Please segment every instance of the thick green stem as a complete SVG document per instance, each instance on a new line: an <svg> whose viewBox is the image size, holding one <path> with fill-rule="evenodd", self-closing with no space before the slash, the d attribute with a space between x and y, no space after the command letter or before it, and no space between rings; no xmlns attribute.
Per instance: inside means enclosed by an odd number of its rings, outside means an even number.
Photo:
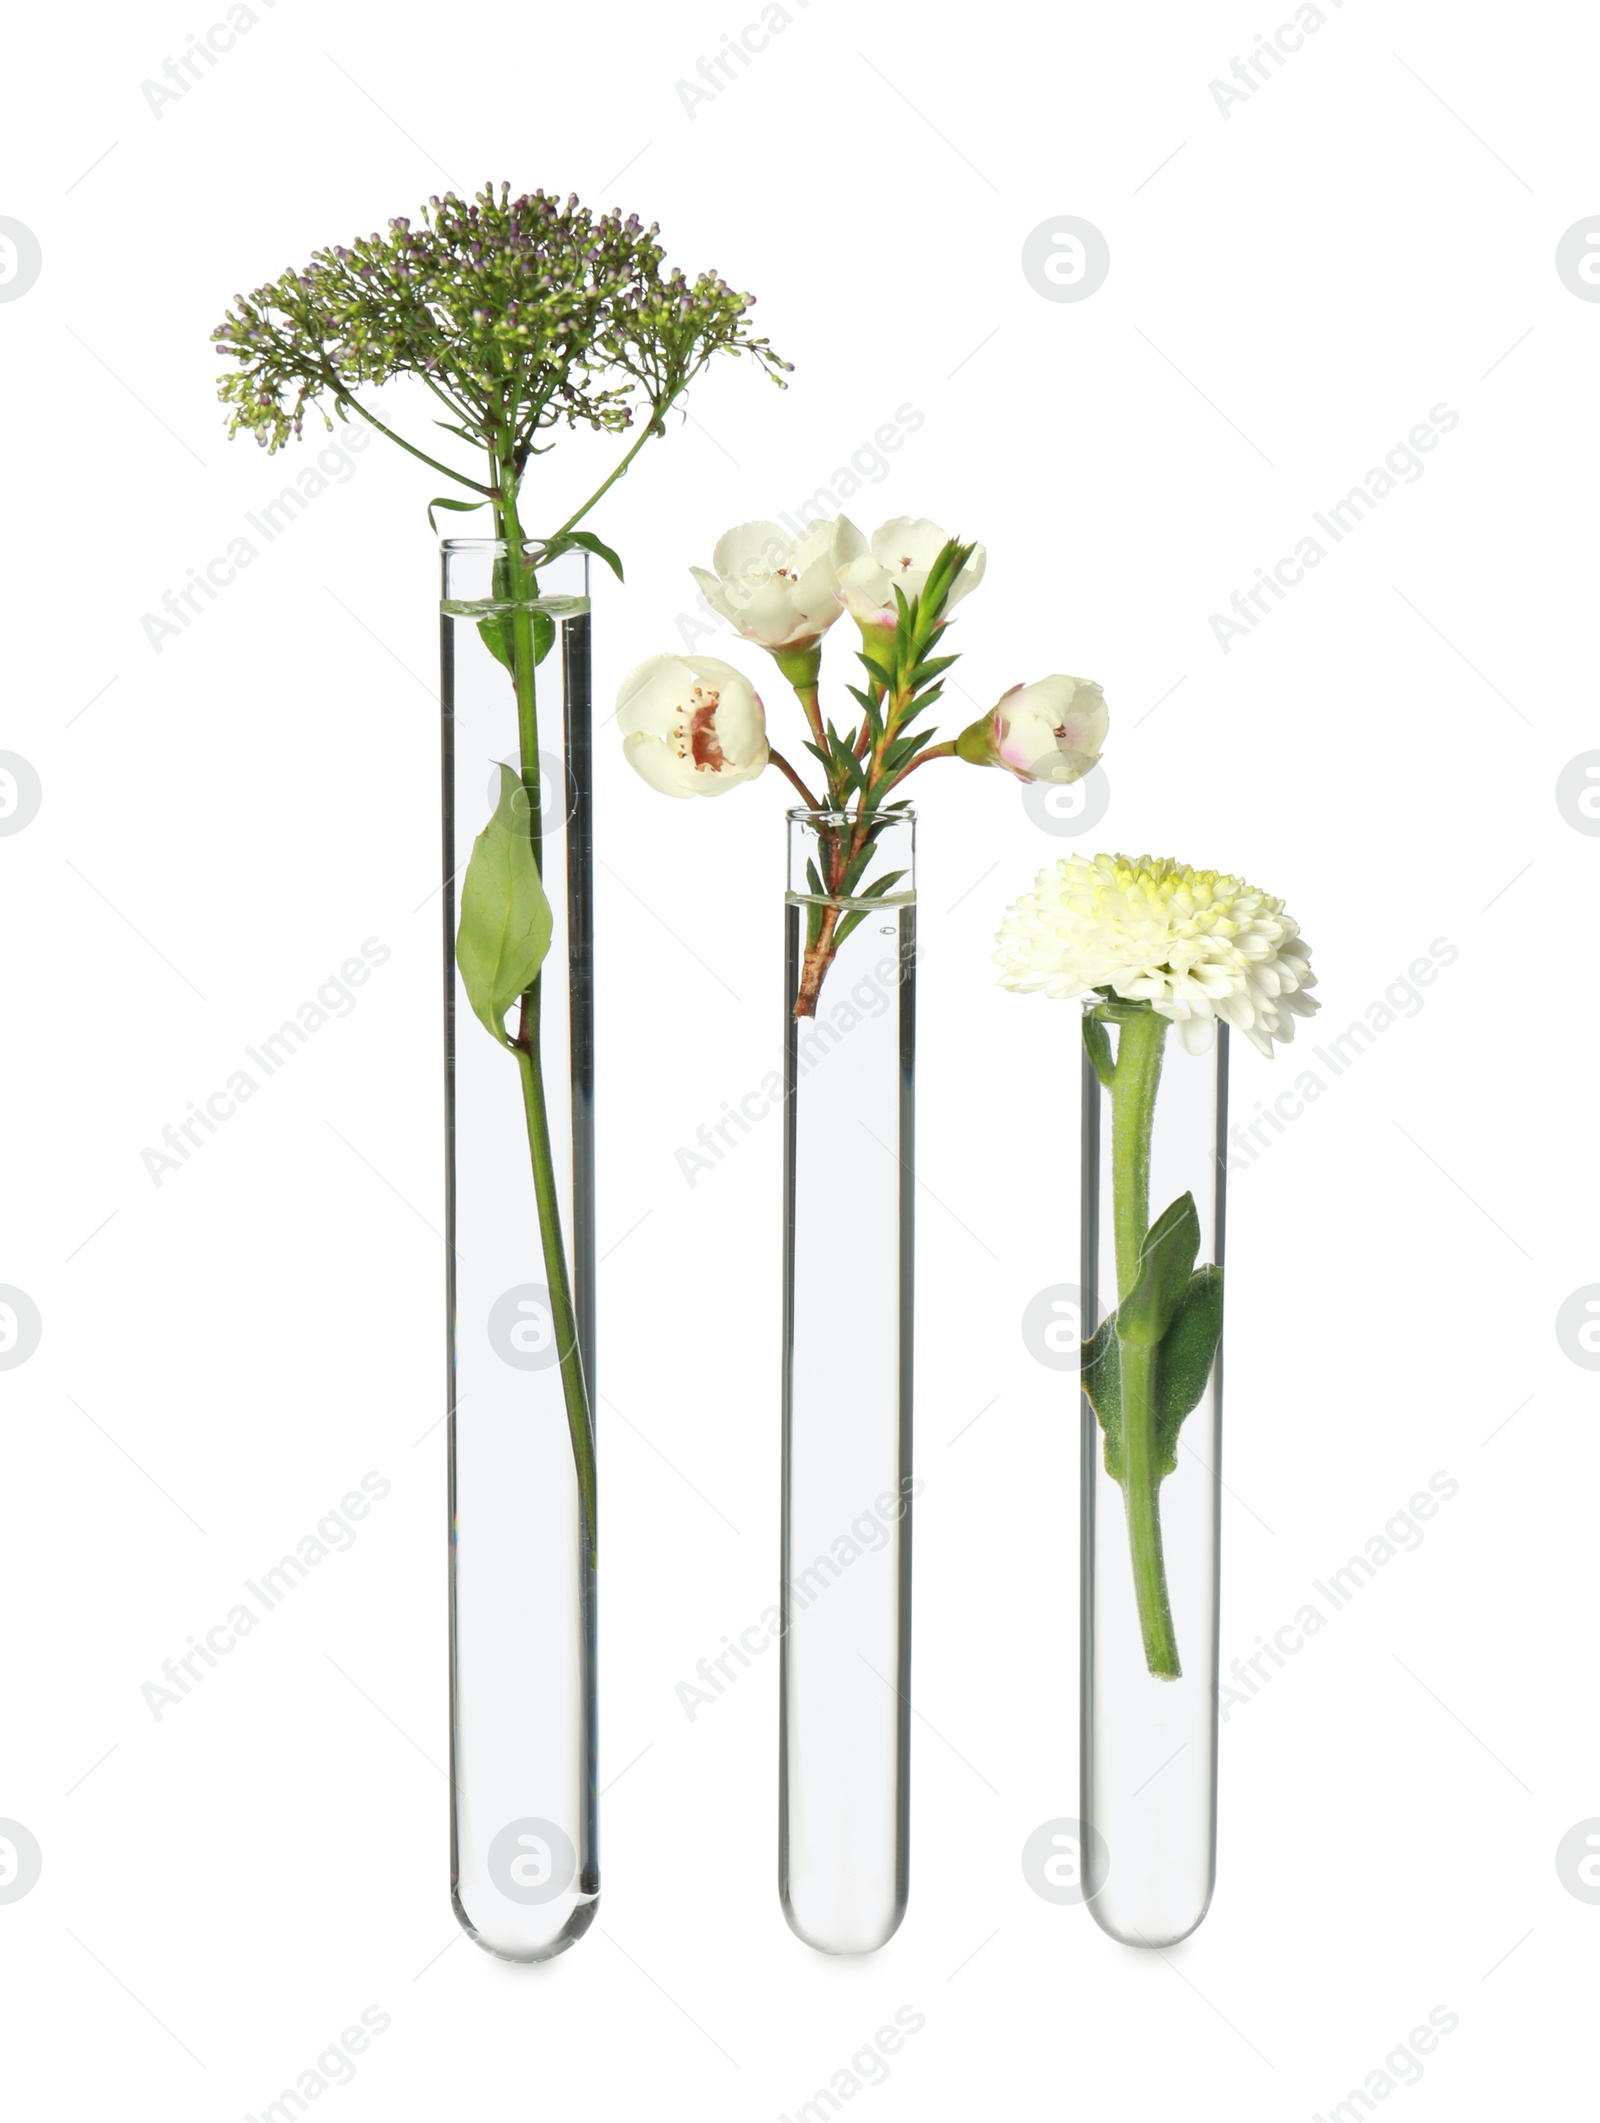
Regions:
<svg viewBox="0 0 1600 2123"><path fill-rule="evenodd" d="M1154 1413L1157 1349L1122 1343L1120 1349L1123 1438L1124 1499L1142 1640L1149 1671L1160 1679L1178 1679L1181 1673L1166 1578L1159 1511L1159 1476L1154 1467L1155 1428Z"/></svg>
<svg viewBox="0 0 1600 2123"><path fill-rule="evenodd" d="M1127 1340L1119 1333L1123 1487L1140 1628L1149 1671L1158 1678L1177 1679L1181 1672L1170 1608L1160 1526L1156 1426L1157 1344ZM1112 1087L1112 1176L1118 1305L1129 1297L1139 1276L1141 1258L1149 1229L1150 1159L1156 1098L1160 1080L1167 1021L1152 1010L1136 1010L1122 1017Z"/></svg>
<svg viewBox="0 0 1600 2123"><path fill-rule="evenodd" d="M1113 1125L1113 1194L1116 1264L1119 1300L1130 1294L1137 1279L1149 1225L1149 1169L1156 1098L1160 1080L1167 1020L1153 1011L1129 1010L1121 1018L1112 1093Z"/></svg>
<svg viewBox="0 0 1600 2123"><path fill-rule="evenodd" d="M514 1048L521 1080L539 1230L570 1437L591 1565L597 1555L597 1490L593 1424L584 1377L553 1162L541 1044L542 972L524 993ZM528 831L536 866L543 872L540 770L537 717L535 639L529 602L538 586L527 561L517 505L514 469L502 460L500 487L495 500L497 527L506 549L505 589L509 604L512 670L516 698L522 783L526 795Z"/></svg>

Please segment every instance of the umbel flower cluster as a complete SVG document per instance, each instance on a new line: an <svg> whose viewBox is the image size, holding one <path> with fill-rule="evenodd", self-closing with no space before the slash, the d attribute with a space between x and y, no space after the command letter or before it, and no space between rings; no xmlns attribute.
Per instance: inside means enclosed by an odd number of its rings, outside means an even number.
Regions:
<svg viewBox="0 0 1600 2123"><path fill-rule="evenodd" d="M753 300L710 271L693 279L666 264L657 226L617 211L600 214L541 190L514 197L506 184L484 187L470 203L452 193L429 200L419 226L399 216L382 232L316 251L308 264L239 297L212 338L240 367L220 380L220 397L232 407L231 432L249 431L271 451L300 434L307 406L348 408L357 390L407 375L420 379L452 416L438 425L521 474L542 430L560 423L616 432L632 426L641 410L651 428L707 360L720 351L749 352L779 379L787 366L747 322Z"/></svg>
<svg viewBox="0 0 1600 2123"><path fill-rule="evenodd" d="M470 203L451 193L374 234L315 252L308 264L239 297L212 338L236 365L218 380L233 434L250 433L271 453L301 434L308 407L319 409L327 425L358 416L457 487L429 505L463 512L489 507L493 529L492 604L477 620L482 656L498 665L517 730L518 766L501 765L498 799L461 879L455 957L467 1003L519 1072L535 1211L589 1552L596 1555L596 1483L592 1419L555 1184L541 1032L540 971L556 937L542 873L538 666L553 645L555 624L538 606L540 568L576 546L623 570L614 552L581 523L652 437L665 433L665 415L716 353L749 353L781 386L786 365L747 323L752 300L710 271L693 278L666 265L656 226L539 191L513 197L507 184L485 186ZM582 426L605 433L637 432L598 487L558 525L531 544L522 524L524 473L554 445L549 430ZM435 401L434 426L472 452L472 470L449 463L378 418L360 394L408 377Z"/></svg>

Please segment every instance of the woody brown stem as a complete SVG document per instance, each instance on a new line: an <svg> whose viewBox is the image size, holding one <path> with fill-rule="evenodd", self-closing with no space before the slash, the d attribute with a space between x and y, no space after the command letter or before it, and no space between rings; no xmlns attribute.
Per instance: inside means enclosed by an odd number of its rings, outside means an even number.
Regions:
<svg viewBox="0 0 1600 2123"><path fill-rule="evenodd" d="M810 792L796 770L785 757L769 744L769 763L779 769L788 779L798 793L808 809L814 811L819 808L816 798Z"/></svg>
<svg viewBox="0 0 1600 2123"><path fill-rule="evenodd" d="M835 956L834 936L841 910L837 905L830 905L824 911L816 940L807 946L793 1014L797 1020L815 1016L817 1002L823 980Z"/></svg>

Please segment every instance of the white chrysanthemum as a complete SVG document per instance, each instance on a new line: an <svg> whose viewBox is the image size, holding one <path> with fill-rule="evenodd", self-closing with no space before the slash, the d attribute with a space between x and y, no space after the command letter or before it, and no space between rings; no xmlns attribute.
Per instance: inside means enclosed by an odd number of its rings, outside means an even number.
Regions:
<svg viewBox="0 0 1600 2123"><path fill-rule="evenodd" d="M1034 889L1012 905L997 939L1002 986L1063 998L1106 986L1127 1000L1142 1000L1177 1025L1182 1044L1193 1054L1209 1048L1218 1018L1246 1034L1270 1059L1274 1040L1286 1043L1293 1038L1294 1018L1316 1012L1308 948L1280 901L1231 875L1195 870L1170 858L1070 857L1039 873Z"/></svg>

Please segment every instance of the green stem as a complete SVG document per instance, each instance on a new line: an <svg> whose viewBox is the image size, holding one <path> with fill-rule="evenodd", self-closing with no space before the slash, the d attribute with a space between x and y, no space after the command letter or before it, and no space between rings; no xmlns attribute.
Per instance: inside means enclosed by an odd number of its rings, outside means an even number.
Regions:
<svg viewBox="0 0 1600 2123"><path fill-rule="evenodd" d="M919 752L903 767L890 784L891 789L898 786L908 775L922 765L934 759L955 756L957 751L956 741L952 739L930 745Z"/></svg>
<svg viewBox="0 0 1600 2123"><path fill-rule="evenodd" d="M330 387L336 390L338 403L354 411L371 426L423 463L472 491L490 499L490 491L463 473L443 463L417 448L373 415L342 387L331 368L325 377Z"/></svg>
<svg viewBox="0 0 1600 2123"><path fill-rule="evenodd" d="M539 1230L570 1437L591 1565L597 1556L597 1488L593 1425L582 1366L552 1153L541 1043L542 972L523 995L515 1051L521 1081ZM516 497L515 472L504 462L495 503L497 527L506 547L505 584L510 607L510 628L522 779L527 801L528 829L536 866L542 871L542 835L534 637L529 599L538 592L536 579L527 562Z"/></svg>
<svg viewBox="0 0 1600 2123"><path fill-rule="evenodd" d="M661 426L661 417L667 407L653 408L651 417L644 430L613 470L594 492L552 535L552 542L577 526L612 486L624 476L643 447L654 435L664 432Z"/></svg>
<svg viewBox="0 0 1600 2123"><path fill-rule="evenodd" d="M596 1562L596 1459L571 1294L561 1240L560 1211L538 1041L537 983L523 999L524 1016L515 1050L522 1088L536 1203L571 1442L591 1567Z"/></svg>
<svg viewBox="0 0 1600 2123"><path fill-rule="evenodd" d="M769 764L784 774L795 789L808 809L815 812L819 807L816 799L791 763L769 743Z"/></svg>
<svg viewBox="0 0 1600 2123"><path fill-rule="evenodd" d="M884 774L885 751L903 725L912 698L909 688L901 688L885 699L882 736L867 750L868 726L864 719L858 742L858 756L864 759L865 784L852 815L848 812L850 784L846 776L836 775L831 763L827 766L829 806L836 812L850 816L848 842L827 833L821 847L831 858L826 885L830 893L838 890L844 874L865 847L878 821L871 801ZM840 910L834 905L825 910L816 936L808 944L794 1008L795 1018L814 1017L821 987L838 951L835 939ZM794 688L819 745L830 761L816 683L797 682ZM918 757L930 757L946 748L933 747Z"/></svg>
<svg viewBox="0 0 1600 2123"><path fill-rule="evenodd" d="M1112 1091L1113 1127L1113 1191L1116 1265L1119 1299L1130 1294L1138 1276L1149 1225L1149 1169L1156 1097L1159 1085L1167 1020L1152 1010L1131 1009L1119 1017L1119 1037Z"/></svg>
<svg viewBox="0 0 1600 2123"><path fill-rule="evenodd" d="M1126 1513L1141 1634L1149 1671L1158 1678L1177 1679L1181 1672L1171 1614L1160 1525L1156 1438L1157 1345L1126 1340L1119 1332L1123 1481ZM1161 1074L1167 1019L1143 1008L1121 1016L1118 1049L1112 1083L1112 1177L1118 1304L1132 1294L1149 1228L1150 1160L1156 1098Z"/></svg>
<svg viewBox="0 0 1600 2123"><path fill-rule="evenodd" d="M828 750L820 708L818 684L814 678L806 682L795 684L794 690L814 742L827 754ZM824 767L830 784L830 798L837 808L843 809L843 793L833 786L835 779L831 762Z"/></svg>

